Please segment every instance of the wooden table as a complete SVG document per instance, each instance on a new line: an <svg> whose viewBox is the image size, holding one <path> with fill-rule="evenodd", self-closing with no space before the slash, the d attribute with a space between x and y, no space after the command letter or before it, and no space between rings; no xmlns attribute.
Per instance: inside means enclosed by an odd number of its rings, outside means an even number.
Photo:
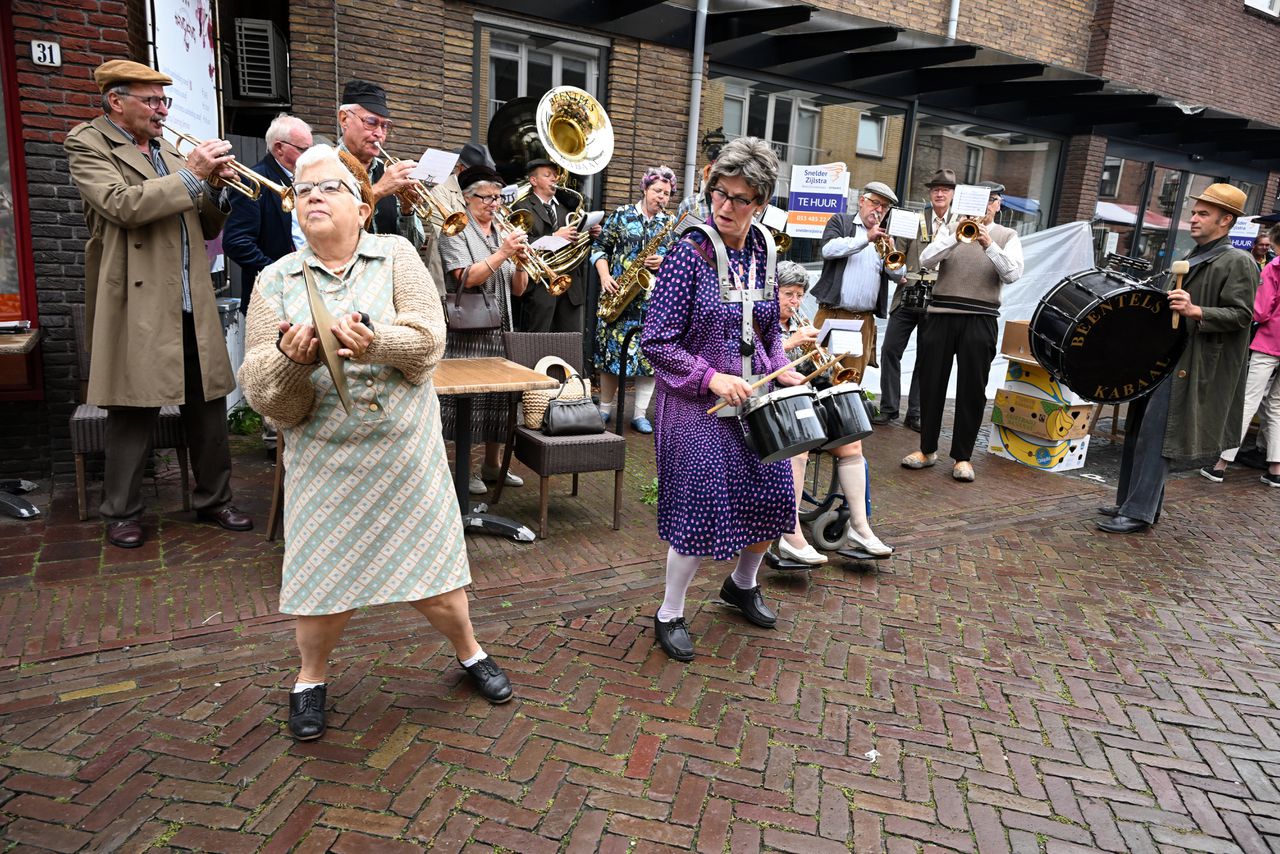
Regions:
<svg viewBox="0 0 1280 854"><path fill-rule="evenodd" d="M5 334L0 334L0 356L7 355L23 355L30 352L35 346L41 334L41 328L36 328L23 333Z"/></svg>
<svg viewBox="0 0 1280 854"><path fill-rule="evenodd" d="M476 531L503 535L518 541L531 542L536 538L531 529L513 520L487 513L484 504L472 509L469 492L472 400L477 394L516 393L531 390L556 388L560 383L551 377L500 357L440 360L435 370L432 383L438 396L456 396L455 421L455 491L462 516L464 531Z"/></svg>

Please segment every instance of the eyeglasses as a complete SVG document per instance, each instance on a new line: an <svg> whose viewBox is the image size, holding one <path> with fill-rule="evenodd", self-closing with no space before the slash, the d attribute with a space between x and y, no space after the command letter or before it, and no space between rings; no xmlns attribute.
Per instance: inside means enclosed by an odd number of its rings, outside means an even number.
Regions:
<svg viewBox="0 0 1280 854"><path fill-rule="evenodd" d="M731 201L734 208L741 210L755 204L755 199L728 194L717 187L710 190L710 195L713 207L719 208L727 200Z"/></svg>
<svg viewBox="0 0 1280 854"><path fill-rule="evenodd" d="M171 97L154 96L142 96L127 92L116 92L120 97L131 97L140 101L153 111L157 110L163 105L166 109L172 106L173 100Z"/></svg>
<svg viewBox="0 0 1280 854"><path fill-rule="evenodd" d="M299 199L308 197L314 189L318 189L324 196L334 196L344 189L359 198L359 194L355 191L341 179L329 179L318 182L295 182L293 186L294 196Z"/></svg>
<svg viewBox="0 0 1280 854"><path fill-rule="evenodd" d="M286 140L278 140L282 144L288 145L294 148L300 153L304 153L309 150L310 146L298 146L298 145Z"/></svg>
<svg viewBox="0 0 1280 854"><path fill-rule="evenodd" d="M372 131L381 128L386 134L390 133L394 125L393 121L381 119L372 115L358 115L351 111L351 115L356 118L368 129Z"/></svg>
<svg viewBox="0 0 1280 854"><path fill-rule="evenodd" d="M480 201L485 204L494 204L500 201L502 197L501 194L486 195L474 194L472 197Z"/></svg>

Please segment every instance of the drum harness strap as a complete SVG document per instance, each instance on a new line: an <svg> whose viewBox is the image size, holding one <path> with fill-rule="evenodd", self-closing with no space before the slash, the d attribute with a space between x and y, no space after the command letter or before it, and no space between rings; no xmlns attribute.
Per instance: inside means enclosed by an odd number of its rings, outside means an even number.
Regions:
<svg viewBox="0 0 1280 854"><path fill-rule="evenodd" d="M742 359L742 378L749 383L754 383L759 377L752 372L752 359L753 345L756 338L753 320L753 303L760 301L770 301L775 299L777 251L775 241L767 228L754 221L750 225L764 241L766 248L766 260L763 287L755 287L757 280L757 269L753 258L745 287L735 288L726 248L722 238L715 229L705 224L695 224L684 230L684 236L696 230L705 236L716 253L714 262L703 252L699 253L716 269L722 303L742 303L741 340L744 344ZM720 417L737 417L740 408L726 406L716 414Z"/></svg>

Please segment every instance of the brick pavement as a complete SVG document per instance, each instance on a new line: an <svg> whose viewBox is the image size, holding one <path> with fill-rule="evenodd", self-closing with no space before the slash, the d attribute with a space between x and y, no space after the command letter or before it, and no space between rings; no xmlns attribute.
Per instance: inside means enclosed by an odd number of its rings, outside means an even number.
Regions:
<svg viewBox="0 0 1280 854"><path fill-rule="evenodd" d="M518 699L497 708L475 698L443 644L407 607L384 607L356 617L334 662L329 733L321 742L297 746L284 733L284 690L295 662L289 621L274 612L280 545L192 523L187 513L155 512L145 520L153 541L135 553L104 549L98 522L77 523L72 491L59 488L44 520L0 525L0 838L25 850L644 851L1280 851L1280 596L1276 496L1243 470L1218 487L1191 476L1173 480L1159 534L1120 539L1092 532L1093 508L1109 490L1081 477L1040 475L1004 461L978 458L976 485L952 484L945 468L909 473L895 464L915 435L885 427L870 443L879 533L900 552L878 566L829 565L806 577L766 576L767 593L781 614L777 631L758 630L714 602L726 565L706 565L689 597L699 660L680 667L655 650L649 620L660 594L662 549L639 491L653 471L650 445L632 437L623 532L608 529L612 478L584 475L578 500L557 481L550 540L527 545L473 537L474 611L482 641L511 671ZM237 453L237 501L264 520L270 469L250 447ZM522 519L534 518L537 489L509 490L499 508ZM172 477L162 472L158 508L179 505Z"/></svg>

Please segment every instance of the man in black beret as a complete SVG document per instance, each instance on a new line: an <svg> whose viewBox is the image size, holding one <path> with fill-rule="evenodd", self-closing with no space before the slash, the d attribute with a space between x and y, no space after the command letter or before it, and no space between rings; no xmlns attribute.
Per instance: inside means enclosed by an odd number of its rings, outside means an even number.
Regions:
<svg viewBox="0 0 1280 854"><path fill-rule="evenodd" d="M384 90L373 82L354 79L346 82L338 112L341 147L355 157L367 171L374 201L373 228L374 233L399 234L406 237L417 249L434 252L434 240L428 245L428 235L423 223L410 206L397 198L396 192L417 183L408 175L417 165L411 159L388 165L381 149L393 126Z"/></svg>

